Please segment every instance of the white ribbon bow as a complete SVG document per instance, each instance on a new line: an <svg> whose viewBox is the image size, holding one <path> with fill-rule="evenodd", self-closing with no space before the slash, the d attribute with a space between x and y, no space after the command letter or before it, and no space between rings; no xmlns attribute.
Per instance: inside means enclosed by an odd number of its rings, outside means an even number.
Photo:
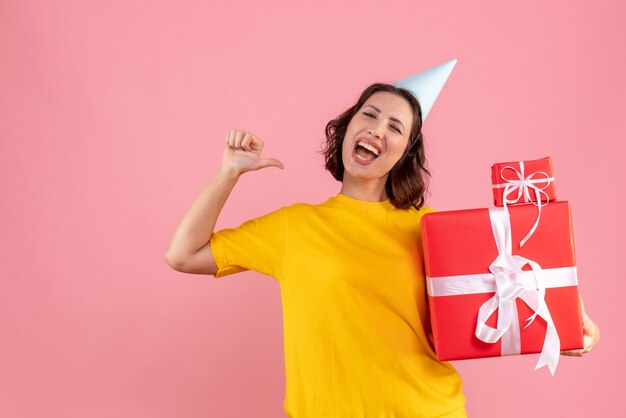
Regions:
<svg viewBox="0 0 626 418"><path fill-rule="evenodd" d="M508 208L489 208L492 228L499 254L488 268L495 277L496 287L496 294L482 305L479 311L476 332L476 337L487 343L494 343L502 337L502 355L517 354L521 353L519 320L516 303L518 297L526 303L535 313L527 319L526 328L539 316L545 320L547 324L546 335L539 360L535 368L537 369L547 364L553 376L559 359L560 349L560 340L545 300L546 286L542 276L542 269L536 262L517 255L512 255L511 230ZM498 321L496 329L486 324L487 319L498 309ZM532 274L528 274L521 269L528 264L532 269Z"/></svg>
<svg viewBox="0 0 626 418"><path fill-rule="evenodd" d="M534 204L538 208L538 212L536 220L532 228L520 242L520 249L527 242L534 233L538 226L540 220L541 208L549 202L549 195L544 191L555 179L544 172L533 172L525 178L524 165L524 161L519 161L520 171L511 166L506 166L501 169L500 176L505 183L492 185L493 188L504 188L503 195L503 206L505 207L509 204L513 204L526 202ZM506 178L504 174L507 169L513 171L518 177L513 179ZM530 189L534 190L535 196L535 202L531 197ZM543 187L536 186L539 183L546 183ZM517 191L517 196L511 198L509 197ZM542 196L545 196L545 202L542 202ZM537 176L544 176L541 178L534 178ZM523 196L524 201L520 202Z"/></svg>

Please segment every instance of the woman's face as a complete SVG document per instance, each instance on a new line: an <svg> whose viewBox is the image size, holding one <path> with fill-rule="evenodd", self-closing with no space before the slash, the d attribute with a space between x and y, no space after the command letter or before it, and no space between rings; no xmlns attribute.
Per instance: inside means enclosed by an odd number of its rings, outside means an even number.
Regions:
<svg viewBox="0 0 626 418"><path fill-rule="evenodd" d="M388 92L376 92L368 98L363 105L352 118L347 128L342 147L342 160L345 168L344 179L346 175L362 180L371 180L378 179L386 181L389 172L399 160L407 147L412 127L413 113L409 103L401 96Z"/></svg>

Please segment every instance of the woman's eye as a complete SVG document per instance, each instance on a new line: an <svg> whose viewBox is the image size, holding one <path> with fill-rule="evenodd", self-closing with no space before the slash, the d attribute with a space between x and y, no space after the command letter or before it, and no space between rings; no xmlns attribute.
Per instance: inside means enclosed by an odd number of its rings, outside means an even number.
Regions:
<svg viewBox="0 0 626 418"><path fill-rule="evenodd" d="M373 114L366 112L364 112L364 115L370 118L373 118L374 116Z"/></svg>
<svg viewBox="0 0 626 418"><path fill-rule="evenodd" d="M400 129L395 126L392 125L391 128L395 130L396 132L401 133Z"/></svg>

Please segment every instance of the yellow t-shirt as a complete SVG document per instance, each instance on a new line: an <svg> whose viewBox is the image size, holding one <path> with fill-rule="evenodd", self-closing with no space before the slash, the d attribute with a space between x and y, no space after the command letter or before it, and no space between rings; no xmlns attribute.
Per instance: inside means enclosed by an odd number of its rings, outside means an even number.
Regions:
<svg viewBox="0 0 626 418"><path fill-rule="evenodd" d="M279 279L283 307L286 380L285 411L290 418L404 418L433 417L466 418L460 375L449 363L437 360L425 334L429 328L420 237L420 220L422 215L433 210L425 207L420 210L398 210L389 202L364 202L340 194L319 205L296 204L246 222L238 228L221 230L212 236L211 245L218 268L216 278L248 269Z"/></svg>

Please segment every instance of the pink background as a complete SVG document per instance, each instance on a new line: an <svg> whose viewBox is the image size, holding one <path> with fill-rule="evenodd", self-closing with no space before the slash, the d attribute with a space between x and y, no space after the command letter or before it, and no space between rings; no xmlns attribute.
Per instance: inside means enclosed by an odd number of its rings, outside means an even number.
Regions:
<svg viewBox="0 0 626 418"><path fill-rule="evenodd" d="M222 7L210 2L140 1L1 1L0 6L0 356L0 417L131 417L281 417L284 392L281 307L277 282L251 272L223 279L177 273L164 263L163 254L179 220L219 165L225 132L232 127L252 130L267 141L267 154L285 162L286 171L271 169L245 176L231 197L217 226L233 226L248 218L296 201L321 202L340 188L323 169L319 151L325 123L354 102L362 89L374 81L393 81L455 57L460 61L426 122L427 150L433 175L429 204L439 210L491 206L490 169L492 162L553 156L559 197L572 201L581 289L589 312L602 328L602 343L584 359L562 357L554 379L547 370L533 371L536 355L455 363L464 379L469 416L484 418L616 416L622 408L624 325L624 274L617 261L624 258L624 146L626 5L619 1L429 1L278 2L228 1Z"/></svg>

